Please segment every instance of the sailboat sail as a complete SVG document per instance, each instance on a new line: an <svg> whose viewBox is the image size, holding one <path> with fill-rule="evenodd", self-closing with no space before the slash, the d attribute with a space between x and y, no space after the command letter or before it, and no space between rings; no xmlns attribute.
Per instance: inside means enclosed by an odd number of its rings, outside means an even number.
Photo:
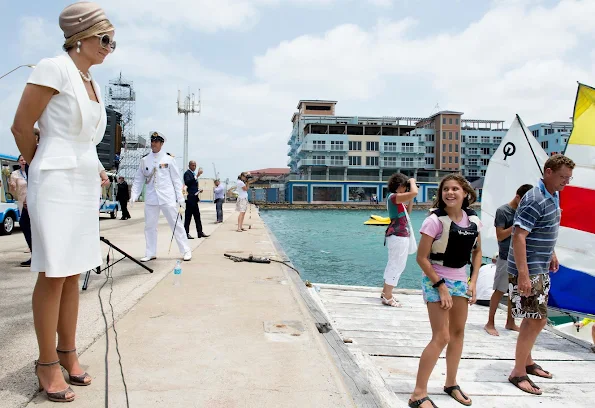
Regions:
<svg viewBox="0 0 595 408"><path fill-rule="evenodd" d="M484 255L490 257L498 251L498 246L494 224L496 210L501 206L509 202L515 197L517 189L524 184L536 185L542 176L543 165L548 158L547 154L523 123L518 114L490 161L485 176L482 195L481 214L483 227L481 231L482 251Z"/></svg>
<svg viewBox="0 0 595 408"><path fill-rule="evenodd" d="M549 306L583 314L595 314L595 217L593 213L595 206L595 89L579 83L573 118L573 129L564 154L577 163L573 173L573 180L560 194L560 201L562 212L560 230L555 250L560 264L560 271L551 274L551 284Z"/></svg>

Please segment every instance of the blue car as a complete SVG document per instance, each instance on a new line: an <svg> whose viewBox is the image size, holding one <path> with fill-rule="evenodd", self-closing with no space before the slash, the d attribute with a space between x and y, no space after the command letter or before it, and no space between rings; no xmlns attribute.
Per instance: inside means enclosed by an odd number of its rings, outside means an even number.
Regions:
<svg viewBox="0 0 595 408"><path fill-rule="evenodd" d="M20 219L20 214L16 203L0 203L0 235L9 235L13 232L15 225Z"/></svg>

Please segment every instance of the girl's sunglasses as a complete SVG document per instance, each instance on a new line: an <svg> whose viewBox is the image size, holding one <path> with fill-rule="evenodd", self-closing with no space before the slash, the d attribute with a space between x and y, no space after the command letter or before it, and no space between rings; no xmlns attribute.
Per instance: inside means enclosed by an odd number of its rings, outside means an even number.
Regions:
<svg viewBox="0 0 595 408"><path fill-rule="evenodd" d="M116 41L112 41L111 37L107 34L96 34L95 36L99 38L101 47L110 51L110 53L115 51L116 47Z"/></svg>

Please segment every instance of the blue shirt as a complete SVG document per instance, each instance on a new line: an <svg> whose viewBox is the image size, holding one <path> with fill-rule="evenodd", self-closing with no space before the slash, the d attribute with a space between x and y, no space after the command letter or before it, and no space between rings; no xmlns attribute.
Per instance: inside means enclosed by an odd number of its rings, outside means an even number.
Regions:
<svg viewBox="0 0 595 408"><path fill-rule="evenodd" d="M527 262L529 275L533 275L549 273L549 265L557 240L560 222L560 209L558 193L552 194L548 192L542 180L540 180L537 186L527 192L521 201L514 217L514 228L521 228L529 232L526 241ZM513 245L511 245L508 254L508 273L517 276L518 272L514 257Z"/></svg>
<svg viewBox="0 0 595 408"><path fill-rule="evenodd" d="M224 186L220 184L220 185L214 188L214 198L217 199L224 199L225 191L225 190Z"/></svg>

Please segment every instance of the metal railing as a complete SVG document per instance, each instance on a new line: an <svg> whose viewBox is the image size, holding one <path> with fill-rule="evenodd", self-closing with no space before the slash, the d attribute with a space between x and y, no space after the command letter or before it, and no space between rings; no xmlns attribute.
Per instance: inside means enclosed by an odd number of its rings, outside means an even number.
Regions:
<svg viewBox="0 0 595 408"><path fill-rule="evenodd" d="M327 143L316 144L312 143L305 143L301 144L297 150L297 154L298 153L309 151L317 151L315 152L324 151L332 152L334 151L347 152L349 147L345 144L336 145L338 144L331 144L327 142Z"/></svg>
<svg viewBox="0 0 595 408"><path fill-rule="evenodd" d="M344 159L331 159L330 157L326 157L323 159L313 159L309 158L303 159L298 161L298 167L309 166L317 166L338 167L344 167L348 166L348 161Z"/></svg>
<svg viewBox="0 0 595 408"><path fill-rule="evenodd" d="M387 168L422 168L426 165L424 160L415 160L411 161L399 160L386 160L380 160L380 167Z"/></svg>

